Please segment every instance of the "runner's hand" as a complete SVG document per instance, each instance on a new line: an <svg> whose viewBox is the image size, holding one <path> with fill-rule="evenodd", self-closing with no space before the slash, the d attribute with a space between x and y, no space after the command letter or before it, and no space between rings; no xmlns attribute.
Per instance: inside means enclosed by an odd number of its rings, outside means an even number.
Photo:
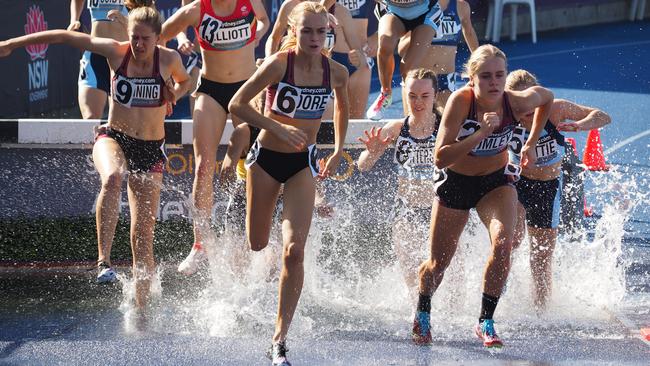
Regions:
<svg viewBox="0 0 650 366"><path fill-rule="evenodd" d="M191 55L192 52L195 46L190 40L187 39L182 42L179 42L177 49L179 52L187 56Z"/></svg>
<svg viewBox="0 0 650 366"><path fill-rule="evenodd" d="M305 132L293 126L284 124L279 124L279 127L274 133L277 137L292 147L297 151L304 151L307 146L307 136Z"/></svg>
<svg viewBox="0 0 650 366"><path fill-rule="evenodd" d="M110 10L107 14L107 18L112 21L118 23L124 27L127 28L128 24L128 18L123 15L120 11L116 10Z"/></svg>
<svg viewBox="0 0 650 366"><path fill-rule="evenodd" d="M79 21L74 21L69 24L67 28L68 31L76 31L80 29L81 27L81 22Z"/></svg>
<svg viewBox="0 0 650 366"><path fill-rule="evenodd" d="M528 144L524 144L524 145L521 152L521 165L522 167L526 167L534 165L536 161L535 146L529 146Z"/></svg>
<svg viewBox="0 0 650 366"><path fill-rule="evenodd" d="M482 121L479 121L481 127L479 132L483 132L484 136L488 136L501 124L501 119L496 112L488 112L483 114L483 118Z"/></svg>
<svg viewBox="0 0 650 366"><path fill-rule="evenodd" d="M327 157L324 169L320 170L318 177L322 179L329 177L336 174L336 170L339 164L342 155L342 151L334 153Z"/></svg>
<svg viewBox="0 0 650 366"><path fill-rule="evenodd" d="M173 112L173 107L176 103L177 99L176 92L174 85L173 79L170 77L165 83L163 90L163 98L166 102L167 108L166 116L170 116Z"/></svg>
<svg viewBox="0 0 650 366"><path fill-rule="evenodd" d="M359 137L358 141L362 142L366 147L367 150L372 154L380 153L384 151L389 144L392 138L388 137L382 139L381 136L382 126L376 129L373 126L370 131L366 130L365 129L364 134L368 138L364 140L363 137Z"/></svg>
<svg viewBox="0 0 650 366"><path fill-rule="evenodd" d="M13 49L10 47L7 41L1 41L0 44L0 57L6 57L10 55Z"/></svg>
<svg viewBox="0 0 650 366"><path fill-rule="evenodd" d="M362 67L363 64L366 60L366 55L361 52L358 50L354 49L349 51L348 56L349 61L351 65L358 69Z"/></svg>

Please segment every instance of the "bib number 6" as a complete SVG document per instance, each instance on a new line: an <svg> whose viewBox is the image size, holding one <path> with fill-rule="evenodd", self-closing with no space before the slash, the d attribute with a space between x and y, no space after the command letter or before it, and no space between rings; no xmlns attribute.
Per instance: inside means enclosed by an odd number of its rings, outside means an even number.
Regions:
<svg viewBox="0 0 650 366"><path fill-rule="evenodd" d="M284 86L278 90L276 98L276 104L278 109L283 113L289 115L293 115L295 112L298 100L299 100L299 92L295 88L288 86Z"/></svg>

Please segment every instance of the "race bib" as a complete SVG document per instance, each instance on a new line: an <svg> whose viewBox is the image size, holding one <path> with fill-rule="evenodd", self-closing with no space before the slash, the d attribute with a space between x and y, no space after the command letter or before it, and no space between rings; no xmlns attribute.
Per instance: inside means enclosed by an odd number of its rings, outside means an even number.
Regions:
<svg viewBox="0 0 650 366"><path fill-rule="evenodd" d="M87 8L90 9L111 8L113 8L124 5L124 0L88 0L87 3Z"/></svg>
<svg viewBox="0 0 650 366"><path fill-rule="evenodd" d="M214 48L218 50L229 50L241 48L248 43L252 36L252 28L251 26L254 22L254 15L251 11L247 17L230 21L222 21L205 13L199 28L199 34L201 38L207 42Z"/></svg>
<svg viewBox="0 0 650 366"><path fill-rule="evenodd" d="M290 84L280 82L276 91L271 110L279 114L293 118L304 119L317 119L321 117L329 99L330 91L324 87L308 87L300 88Z"/></svg>
<svg viewBox="0 0 650 366"><path fill-rule="evenodd" d="M113 94L113 99L117 102L127 107L141 107L158 106L162 94L161 86L155 78L126 78L119 74L117 78L114 82Z"/></svg>

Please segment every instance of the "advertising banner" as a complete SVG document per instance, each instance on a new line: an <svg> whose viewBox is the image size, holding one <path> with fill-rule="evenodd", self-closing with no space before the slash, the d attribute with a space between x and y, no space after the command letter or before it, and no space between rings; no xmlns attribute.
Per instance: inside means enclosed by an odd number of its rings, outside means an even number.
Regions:
<svg viewBox="0 0 650 366"><path fill-rule="evenodd" d="M77 101L77 78L81 52L68 46L39 44L16 50L8 57L0 59L3 81L0 85L0 117L6 118L32 116L37 117L49 112L76 105ZM46 30L67 28L69 21L69 1L61 0L48 0L46 1L2 1L2 12L0 12L0 20L2 24L2 39L11 38Z"/></svg>

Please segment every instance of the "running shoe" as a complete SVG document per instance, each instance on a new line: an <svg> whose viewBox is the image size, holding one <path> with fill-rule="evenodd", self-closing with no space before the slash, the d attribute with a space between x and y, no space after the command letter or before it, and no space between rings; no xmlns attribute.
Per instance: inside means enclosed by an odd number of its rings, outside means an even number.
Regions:
<svg viewBox="0 0 650 366"><path fill-rule="evenodd" d="M415 344L420 345L432 345L432 339L430 321L430 314L426 312L420 311L416 315L413 324L412 338Z"/></svg>
<svg viewBox="0 0 650 366"><path fill-rule="evenodd" d="M477 324L474 329L477 337L483 341L483 345L487 348L499 348L503 347L503 343L496 333L494 326L494 321L491 319L487 319L482 322Z"/></svg>
<svg viewBox="0 0 650 366"><path fill-rule="evenodd" d="M206 261L207 257L205 250L200 243L194 243L191 251L187 257L180 263L177 270L185 275L189 276L193 274L197 271L199 266L201 262Z"/></svg>
<svg viewBox="0 0 650 366"><path fill-rule="evenodd" d="M370 107L366 113L366 118L377 121L383 119L383 115L386 110L392 103L392 94L390 93L381 92L378 96L376 100L372 103Z"/></svg>
<svg viewBox="0 0 650 366"><path fill-rule="evenodd" d="M278 342L272 344L271 348L267 352L267 357L272 360L272 366L291 366L291 363L287 359L286 354L288 351L284 342Z"/></svg>
<svg viewBox="0 0 650 366"><path fill-rule="evenodd" d="M117 274L110 266L107 262L101 261L103 262L99 262L97 270L98 272L96 280L97 283L112 283L117 281Z"/></svg>

